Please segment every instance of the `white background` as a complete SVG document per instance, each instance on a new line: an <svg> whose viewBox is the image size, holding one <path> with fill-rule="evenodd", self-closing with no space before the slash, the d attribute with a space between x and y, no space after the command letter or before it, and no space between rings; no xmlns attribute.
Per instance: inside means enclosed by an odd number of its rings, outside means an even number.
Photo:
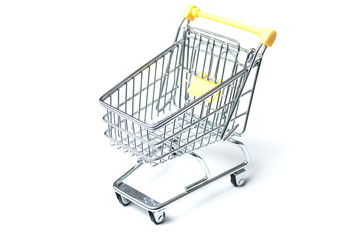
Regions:
<svg viewBox="0 0 361 240"><path fill-rule="evenodd" d="M358 1L315 1L307 0L295 2L283 0L264 1L155 1L0 1L0 122L0 239L118 239L127 237L167 239L193 238L280 239L360 239L361 206L360 185L360 80L359 62L361 34L359 30L360 19ZM134 205L124 208L116 200L112 187L112 182L136 162L133 158L109 146L108 140L102 135L107 126L101 119L104 112L98 101L99 97L117 83L172 43L183 10L190 2L202 10L258 27L277 29L278 37L273 47L267 49L260 74L248 128L243 140L251 155L252 160L248 168L248 183L241 189L234 188L226 178L167 208L165 222L160 226L153 225L145 211ZM204 26L213 31L240 34L238 30L197 18L193 26ZM238 150L225 155L223 145L214 145L205 152L218 158L220 163ZM243 34L242 38L248 38L257 43L257 38L251 34ZM156 168L149 168L150 172L163 173Z"/></svg>

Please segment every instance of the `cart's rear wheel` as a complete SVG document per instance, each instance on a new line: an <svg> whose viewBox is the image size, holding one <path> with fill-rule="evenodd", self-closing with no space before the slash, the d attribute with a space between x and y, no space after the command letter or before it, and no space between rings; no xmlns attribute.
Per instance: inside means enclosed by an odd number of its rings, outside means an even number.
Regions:
<svg viewBox="0 0 361 240"><path fill-rule="evenodd" d="M231 174L231 182L235 187L239 187L244 185L245 183L245 169L242 169L236 172Z"/></svg>
<svg viewBox="0 0 361 240"><path fill-rule="evenodd" d="M118 200L123 206L126 206L130 204L131 202L131 201L117 193L115 193Z"/></svg>
<svg viewBox="0 0 361 240"><path fill-rule="evenodd" d="M164 211L155 212L149 211L148 211L151 221L157 225L163 222L165 218L165 214Z"/></svg>

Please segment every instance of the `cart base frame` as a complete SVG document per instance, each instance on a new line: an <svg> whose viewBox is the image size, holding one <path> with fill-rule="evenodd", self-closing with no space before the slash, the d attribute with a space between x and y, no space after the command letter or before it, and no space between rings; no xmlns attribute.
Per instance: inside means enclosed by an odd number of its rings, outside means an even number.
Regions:
<svg viewBox="0 0 361 240"><path fill-rule="evenodd" d="M131 174L144 164L143 161L140 161L118 179L114 182L113 186L117 197L120 203L125 206L132 202L147 210L151 219L155 224L159 224L163 222L165 217L164 211L166 207L178 200L228 175L230 175L232 184L237 187L242 186L245 182L245 167L249 161L249 155L247 149L243 143L230 137L227 141L235 145L242 150L244 157L244 161L241 163L215 176L210 178L209 170L204 160L200 156L193 152L189 154L197 159L204 170L205 176L199 180L185 187L183 192L173 197L166 201L161 203L123 182Z"/></svg>

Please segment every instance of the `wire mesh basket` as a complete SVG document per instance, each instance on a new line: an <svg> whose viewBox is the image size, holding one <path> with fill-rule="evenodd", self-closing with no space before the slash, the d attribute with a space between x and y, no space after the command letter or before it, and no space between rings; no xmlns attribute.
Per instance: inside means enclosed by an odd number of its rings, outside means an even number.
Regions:
<svg viewBox="0 0 361 240"><path fill-rule="evenodd" d="M257 50L241 48L237 41L211 32L187 26L182 29L183 33L181 38L171 46L117 85L101 97L101 104L107 108L107 112L102 119L109 125L105 135L110 138L113 144L135 155L141 160L155 165L170 159L195 150L220 140L237 126L242 126L241 134L245 130L255 83L262 56L265 46L261 45ZM190 94L190 87L195 79L202 84L200 88L208 85L215 86L200 97ZM248 75L252 67L255 74ZM243 118L240 123L235 123L239 118ZM243 101L237 100L240 95Z"/></svg>
<svg viewBox="0 0 361 240"><path fill-rule="evenodd" d="M202 12L193 6L188 6L184 13L184 19L178 29L174 43L169 47L137 70L107 92L100 99L100 104L106 108L106 113L103 118L108 127L104 135L110 139L111 144L139 158L137 164L148 163L154 166L187 153L201 159L194 151L213 143L226 140L235 135L241 136L246 128L253 96L262 59L267 46L271 46L275 38L275 31L267 29L258 29L239 23ZM196 17L203 17L231 25L258 34L261 42L256 48L247 49L241 47L237 40L188 25ZM115 187L118 195L126 199L131 199L147 209L162 209L167 204L154 207L133 196L126 189L121 189L122 181L129 173L117 180ZM235 173L245 166L230 171ZM233 139L233 143L240 144Z"/></svg>

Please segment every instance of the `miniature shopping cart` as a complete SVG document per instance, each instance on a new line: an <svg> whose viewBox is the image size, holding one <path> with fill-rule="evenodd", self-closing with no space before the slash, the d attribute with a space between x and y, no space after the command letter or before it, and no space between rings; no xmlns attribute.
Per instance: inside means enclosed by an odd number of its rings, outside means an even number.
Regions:
<svg viewBox="0 0 361 240"><path fill-rule="evenodd" d="M109 138L112 145L122 149L138 159L136 165L128 171L113 184L118 199L124 206L133 202L147 210L152 221L157 224L163 222L165 216L164 210L168 205L185 196L225 176L230 175L232 184L239 187L244 183L245 173L245 167L249 160L247 149L236 137L242 135L246 128L261 62L267 46L272 46L276 36L276 32L270 29L259 29L207 13L201 11L194 6L189 5L183 12L183 20L178 29L174 43L168 48L140 68L103 95L100 99L101 105L107 109L103 119L108 124L104 135ZM205 177L185 187L185 191L164 202L159 202L125 183L125 179L141 166L146 163L156 166L171 159L187 154L199 161L205 173ZM194 151L220 141L226 141L235 144L242 150L243 156L241 163L211 178L206 162ZM205 30L192 27L188 24L197 17L202 17L236 27L258 35L260 39L259 45L255 48L248 49L242 48L236 40Z"/></svg>

